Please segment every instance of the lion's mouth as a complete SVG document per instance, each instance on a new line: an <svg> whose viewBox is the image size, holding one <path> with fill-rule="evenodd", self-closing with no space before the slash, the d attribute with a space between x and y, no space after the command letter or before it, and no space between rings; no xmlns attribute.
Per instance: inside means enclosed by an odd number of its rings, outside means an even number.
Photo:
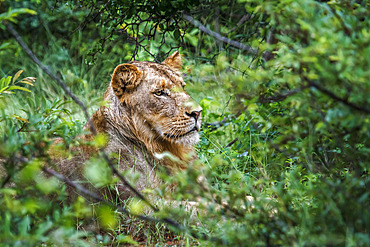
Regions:
<svg viewBox="0 0 370 247"><path fill-rule="evenodd" d="M165 137L166 137L170 139L174 139L183 137L195 131L199 131L197 127L195 126L194 125L193 129L192 129L184 134L180 135L173 135L165 133L163 133Z"/></svg>

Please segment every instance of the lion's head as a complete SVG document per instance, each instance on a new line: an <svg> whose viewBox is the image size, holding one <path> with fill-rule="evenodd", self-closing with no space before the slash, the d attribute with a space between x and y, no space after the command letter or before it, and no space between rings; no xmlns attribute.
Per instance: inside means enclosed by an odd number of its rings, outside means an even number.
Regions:
<svg viewBox="0 0 370 247"><path fill-rule="evenodd" d="M124 109L125 114L120 114L125 120L130 122L129 126L138 139L145 139L145 142L164 142L188 146L193 145L198 142L202 108L188 95L184 89L185 83L179 70L181 66L181 57L179 53L175 52L161 63L145 62L132 62L118 65L113 72L111 86L113 92L118 102L120 109ZM130 119L126 119L126 115L130 115Z"/></svg>

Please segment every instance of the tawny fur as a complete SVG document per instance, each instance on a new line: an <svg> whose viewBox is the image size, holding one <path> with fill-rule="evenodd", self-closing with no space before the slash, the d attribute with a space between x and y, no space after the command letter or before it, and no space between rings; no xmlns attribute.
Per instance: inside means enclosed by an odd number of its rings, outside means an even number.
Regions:
<svg viewBox="0 0 370 247"><path fill-rule="evenodd" d="M170 174L179 170L186 169L189 162L196 157L193 146L199 141L200 115L201 107L193 101L183 88L185 84L180 74L181 62L181 55L176 52L160 64L149 62L134 62L118 65L112 74L112 80L104 94L104 100L110 103L106 106L100 107L93 115L91 119L98 133L105 133L109 140L105 148L106 152L118 154L116 162L120 172L127 170L139 173L140 177L134 186L141 192L146 188L156 188L161 182L156 173L159 167L163 167ZM76 150L80 154L71 159L58 159L58 170L72 180L84 180L83 173L86 159L87 160L98 151L91 147L83 146ZM125 199L133 195L124 185L118 184L119 197ZM156 160L156 154L169 152L177 158L179 162L168 159ZM92 141L93 136L89 134L81 138ZM87 124L84 129L90 129Z"/></svg>

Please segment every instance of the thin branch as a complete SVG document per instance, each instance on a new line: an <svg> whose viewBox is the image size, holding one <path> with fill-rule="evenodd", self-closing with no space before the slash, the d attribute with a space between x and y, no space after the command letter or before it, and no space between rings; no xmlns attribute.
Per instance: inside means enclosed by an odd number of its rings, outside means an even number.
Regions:
<svg viewBox="0 0 370 247"><path fill-rule="evenodd" d="M173 226L179 229L180 230L184 230L184 226L183 226L172 220L168 221L168 219L158 219L150 217L143 215L137 214L130 212L126 209L121 206L116 205L106 200L102 197L97 194L92 192L84 187L78 184L59 173L55 171L44 166L42 169L44 172L62 181L68 185L68 186L72 187L81 193L85 196L92 198L97 201L109 205L126 214L134 216L140 219L152 222L163 222L168 223Z"/></svg>
<svg viewBox="0 0 370 247"><path fill-rule="evenodd" d="M82 101L79 100L77 96L73 94L65 84L54 74L43 64L41 62L28 47L23 41L21 37L20 36L9 22L4 22L5 25L9 32L11 33L22 48L39 67L48 75L60 85L67 95L73 99L81 108L82 109L86 119L90 122L89 117L86 106L84 105ZM96 134L96 131L92 124L88 124L93 127L89 129L93 132L92 133Z"/></svg>
<svg viewBox="0 0 370 247"><path fill-rule="evenodd" d="M209 128L211 132L221 127L226 123L227 119L227 117L224 117L222 121L218 121L209 123L205 122L207 123L202 123L203 128Z"/></svg>
<svg viewBox="0 0 370 247"><path fill-rule="evenodd" d="M230 147L236 142L238 141L238 137L234 139L225 146L225 148Z"/></svg>
<svg viewBox="0 0 370 247"><path fill-rule="evenodd" d="M346 23L345 23L343 19L331 5L328 5L328 6L331 11L340 23L342 27L343 28L345 33L347 36L351 36L352 32L350 28L349 29Z"/></svg>
<svg viewBox="0 0 370 247"><path fill-rule="evenodd" d="M224 240L217 238L208 236L202 233L200 233L190 228L184 226L171 219L167 218L160 218L160 219L138 214L133 213L129 211L121 206L116 205L106 200L100 196L92 192L80 185L70 180L61 174L51 169L49 169L44 166L42 170L50 175L51 175L64 182L69 186L74 188L86 196L93 198L98 201L111 206L124 213L128 215L131 215L142 220L153 222L166 223L174 227L180 231L189 233L192 237L200 239L214 241L219 242L223 242Z"/></svg>
<svg viewBox="0 0 370 247"><path fill-rule="evenodd" d="M252 15L253 14L244 14L237 24L236 25L235 27L231 28L229 32L231 33L232 32L242 25L245 22L249 20Z"/></svg>
<svg viewBox="0 0 370 247"><path fill-rule="evenodd" d="M165 223L177 229L178 231L188 233L194 238L209 241L221 243L225 243L226 240L216 237L212 237L203 233L199 232L196 230L180 224L174 220L167 218L156 218L140 214L136 214L129 211L123 207L112 203L97 194L94 193L82 186L78 184L52 169L50 169L43 165L42 169L44 172L52 176L65 183L69 186L72 187L84 195L92 198L97 201L105 204L111 206L119 211L145 221L159 223ZM13 159L21 163L29 163L30 160L22 156L15 156Z"/></svg>
<svg viewBox="0 0 370 247"><path fill-rule="evenodd" d="M68 179L68 178L57 172L44 166L42 169L44 172L55 177L60 180L67 184L69 186L74 188L86 196L90 197L99 202L106 202L102 197L94 193L82 186Z"/></svg>
<svg viewBox="0 0 370 247"><path fill-rule="evenodd" d="M0 188L4 188L7 183L9 182L12 177L9 173L6 178L2 181Z"/></svg>
<svg viewBox="0 0 370 247"><path fill-rule="evenodd" d="M289 91L283 94L284 93L277 93L271 96L260 96L258 100L258 102L263 103L271 103L278 102L282 101L291 96L295 94L300 92L305 89L309 87L307 86L304 86L297 88Z"/></svg>
<svg viewBox="0 0 370 247"><path fill-rule="evenodd" d="M244 50L253 55L257 54L258 50L253 48L249 46L234 40L232 40L217 33L211 30L206 27L189 15L184 14L182 15L183 19L184 19L192 24L198 28L202 31L209 35L214 37L218 40L235 47L239 49Z"/></svg>
<svg viewBox="0 0 370 247"><path fill-rule="evenodd" d="M12 155L10 159L6 160L6 161L1 158L3 157L0 157L0 165L4 165L6 163L11 162L9 161L19 160L23 162L27 162L27 159L21 156L16 155ZM4 188L5 187L7 183L9 183L16 172L20 171L23 167L21 167L18 171L11 173L10 174L8 170L7 173L7 175L5 179L2 182L0 188ZM16 165L14 164L12 164L13 168L16 168Z"/></svg>
<svg viewBox="0 0 370 247"><path fill-rule="evenodd" d="M307 80L309 86L316 88L316 89L325 94L331 98L340 102L358 111L365 112L365 113L370 114L370 109L360 106L357 105L348 101L348 100L342 98L336 95L335 94L319 84L313 81Z"/></svg>
<svg viewBox="0 0 370 247"><path fill-rule="evenodd" d="M149 206L151 207L151 209L158 213L159 209L148 201L148 199L147 199L128 182L115 167L111 160L108 156L104 150L105 149L100 149L100 151L103 157L107 162L110 168L113 172L120 180L120 181L124 183L124 185L130 189L135 195L143 201Z"/></svg>
<svg viewBox="0 0 370 247"><path fill-rule="evenodd" d="M106 200L100 196L92 192L80 185L70 180L61 174L51 169L49 169L44 166L42 170L50 175L51 175L64 182L69 186L74 188L86 196L93 198L98 201L111 206L124 213L128 215L131 215L142 220L159 223L166 223L174 227L178 230L182 232L186 232L190 234L194 238L213 241L218 242L224 242L224 240L214 237L210 237L204 233L200 233L190 228L184 226L171 219L167 218L159 218L161 219L150 217L145 215L137 214L131 212L121 206L116 205Z"/></svg>
<svg viewBox="0 0 370 247"><path fill-rule="evenodd" d="M274 28L270 30L269 30L266 37L266 43L269 44L276 44L278 42L275 36L275 32ZM265 61L268 61L274 58L275 56L275 54L273 52L266 50L263 54L262 56Z"/></svg>

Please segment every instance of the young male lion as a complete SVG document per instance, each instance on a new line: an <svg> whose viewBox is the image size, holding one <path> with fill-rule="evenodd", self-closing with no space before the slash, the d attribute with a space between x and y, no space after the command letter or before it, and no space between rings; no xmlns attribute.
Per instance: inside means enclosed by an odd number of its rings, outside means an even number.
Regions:
<svg viewBox="0 0 370 247"><path fill-rule="evenodd" d="M184 89L185 84L179 70L181 66L181 57L179 52L175 52L161 63L145 62L131 62L118 65L113 72L112 79L104 95L104 100L110 103L106 106L102 106L93 114L91 121L98 133L107 134L108 142L104 149L110 153L118 154L117 162L119 172L129 170L140 174L135 186L137 190L141 191L145 188L156 188L161 181L156 174L158 166L164 167L169 173L186 168L186 164L195 157L193 147L199 140L199 134L202 108L190 98ZM82 180L85 161L94 154L97 150L82 147L80 151L81 155L70 160L62 159L57 166L59 171L72 180ZM119 197L124 200L133 195L123 184L118 184ZM171 159L157 159L158 154L170 152L178 161ZM85 139L92 139L92 134L84 136ZM89 128L88 123L85 128Z"/></svg>

